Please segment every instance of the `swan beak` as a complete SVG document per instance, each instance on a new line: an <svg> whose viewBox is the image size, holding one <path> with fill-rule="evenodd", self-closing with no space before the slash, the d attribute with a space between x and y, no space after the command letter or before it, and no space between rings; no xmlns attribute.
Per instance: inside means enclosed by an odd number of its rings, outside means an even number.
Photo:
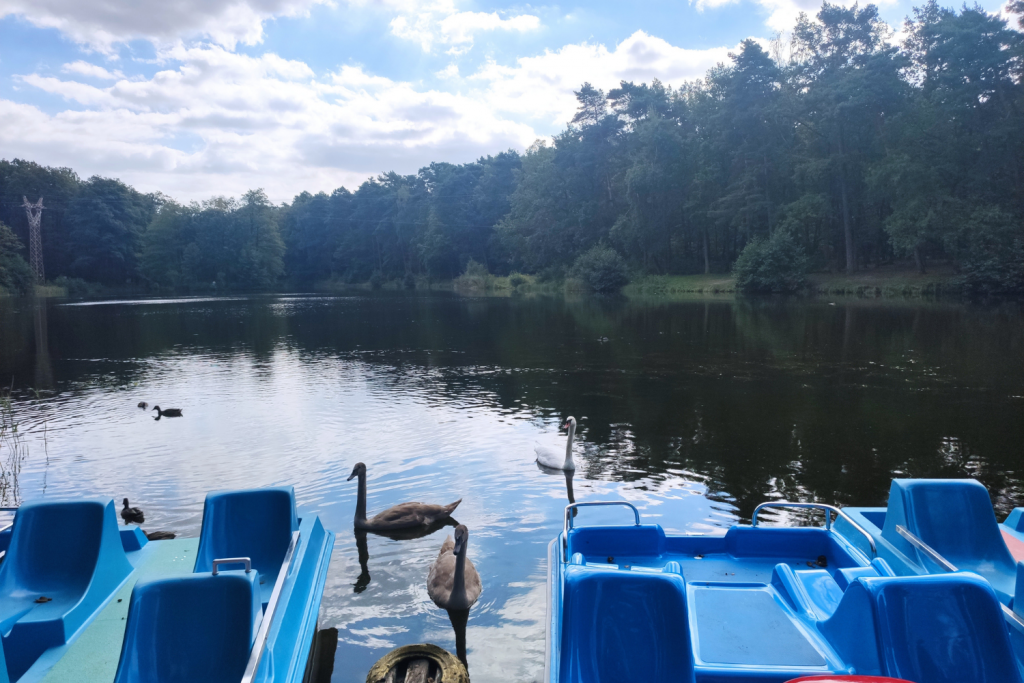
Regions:
<svg viewBox="0 0 1024 683"><path fill-rule="evenodd" d="M461 541L460 540L456 540L453 552L455 555L459 555L462 549L463 545Z"/></svg>
<svg viewBox="0 0 1024 683"><path fill-rule="evenodd" d="M357 476L357 472L354 468L352 472L350 475L347 479L346 481L350 481Z"/></svg>

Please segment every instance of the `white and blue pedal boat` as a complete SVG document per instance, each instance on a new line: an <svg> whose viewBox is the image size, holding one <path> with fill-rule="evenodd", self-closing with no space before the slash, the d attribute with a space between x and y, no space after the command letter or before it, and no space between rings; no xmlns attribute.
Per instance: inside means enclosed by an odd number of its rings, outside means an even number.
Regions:
<svg viewBox="0 0 1024 683"><path fill-rule="evenodd" d="M567 507L563 531L550 545L545 683L778 683L815 678L832 681L910 681L914 683L1023 683L1022 672L1014 653L1000 599L988 580L978 573L899 574L879 547L881 539L845 510L812 503L768 503L755 509L751 525L734 525L723 535L669 535L657 524L642 524L637 508L623 501L577 503ZM824 527L766 527L758 524L759 511L768 506L811 508L824 512ZM632 509L635 524L624 526L576 526L576 512L593 505L623 505Z"/></svg>
<svg viewBox="0 0 1024 683"><path fill-rule="evenodd" d="M294 491L289 487L209 493L205 501L200 538L149 541L139 527L119 528L113 500L76 500L29 503L18 508L12 525L0 532L0 636L0 683L301 683L307 671L334 538L317 517L297 518Z"/></svg>

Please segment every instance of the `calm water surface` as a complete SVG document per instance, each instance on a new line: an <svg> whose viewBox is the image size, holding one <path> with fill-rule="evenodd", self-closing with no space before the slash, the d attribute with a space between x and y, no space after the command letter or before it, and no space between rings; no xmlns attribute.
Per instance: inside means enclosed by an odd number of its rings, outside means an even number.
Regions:
<svg viewBox="0 0 1024 683"><path fill-rule="evenodd" d="M455 516L472 530L469 550L486 587L465 629L469 666L474 683L539 680L543 665L546 546L559 530L570 490L577 500L622 499L635 503L646 517L676 531L713 532L748 518L756 504L773 497L845 504L884 504L891 476L975 476L988 486L1000 515L1024 503L1024 318L1018 305L984 308L952 304L697 301L682 302L544 298L468 298L443 293L176 299L85 303L0 299L0 382L11 384L29 453L19 477L19 500L96 495L129 499L145 510L148 528L198 535L204 494L211 489L293 484L302 516L317 513L338 536L319 621L340 631L334 682L362 682L370 665L394 646L429 640L455 651L454 626L428 599L424 579L448 529L411 541L352 534L356 483L345 481L356 461L368 464L369 513L409 499L441 503L464 498ZM565 447L559 426L569 414L579 419L575 477L544 473L534 462L534 443ZM184 408L185 418L155 420L136 403ZM622 511L585 511L580 521L627 521Z"/></svg>

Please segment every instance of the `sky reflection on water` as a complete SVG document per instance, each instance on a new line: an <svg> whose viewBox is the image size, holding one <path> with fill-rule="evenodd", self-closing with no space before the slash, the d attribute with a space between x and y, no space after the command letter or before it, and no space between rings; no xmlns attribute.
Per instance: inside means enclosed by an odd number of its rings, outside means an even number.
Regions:
<svg viewBox="0 0 1024 683"><path fill-rule="evenodd" d="M534 463L533 444L564 444L559 426L570 413L579 419L573 492L576 500L625 499L671 530L706 533L749 518L755 504L774 497L844 504L883 504L891 476L977 476L989 487L1001 515L1022 501L1020 479L1024 433L1024 329L1018 307L983 309L941 304L883 305L807 303L466 298L450 295L383 294L329 297L276 296L159 300L159 305L118 302L89 307L0 299L0 381L12 381L30 452L19 481L22 499L95 495L130 499L146 511L147 528L196 535L207 490L281 484L295 485L301 514L318 514L338 535L320 625L340 629L334 681L362 681L373 662L393 646L429 640L455 651L453 625L426 595L426 572L450 528L403 542L368 534L362 563L351 525L357 484L345 481L356 460L368 465L368 514L405 500L445 503L464 497L455 517L471 529L470 554L482 577L485 591L470 615L466 638L473 681L536 681L542 668L546 546L561 527L567 491L564 475L543 471ZM135 405L140 401L184 409L184 418L158 420ZM580 521L629 521L627 511L582 511Z"/></svg>

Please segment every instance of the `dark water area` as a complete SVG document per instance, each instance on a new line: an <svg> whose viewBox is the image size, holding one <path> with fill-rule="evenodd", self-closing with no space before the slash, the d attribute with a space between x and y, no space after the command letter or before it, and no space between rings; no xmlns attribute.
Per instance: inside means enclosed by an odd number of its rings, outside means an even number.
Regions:
<svg viewBox="0 0 1024 683"><path fill-rule="evenodd" d="M485 586L460 639L474 681L538 681L543 667L546 547L560 530L566 500L630 500L646 518L677 532L714 533L749 518L756 505L769 499L812 500L842 505L882 505L892 476L976 477L989 488L999 518L1024 501L1024 316L1018 303L985 308L951 303L784 301L471 298L449 294L383 293L346 296L284 296L96 302L0 300L0 384L13 384L14 408L28 453L9 501L88 496L127 497L146 512L147 527L196 536L207 490L283 484L295 486L301 515L318 514L338 536L320 617L321 628L338 628L333 682L361 682L374 661L395 646L429 640L456 652L458 621L433 605L426 593L426 574L450 528L408 541L352 532L357 482L345 481L357 460L368 464L368 513L408 500L444 503L463 498L455 517L470 528L469 551ZM573 478L541 470L534 461L534 443L564 449L563 421L571 414L579 420ZM184 418L158 420L135 406L140 401L184 409ZM578 521L629 521L621 510L585 510ZM777 521L810 522L778 511Z"/></svg>

